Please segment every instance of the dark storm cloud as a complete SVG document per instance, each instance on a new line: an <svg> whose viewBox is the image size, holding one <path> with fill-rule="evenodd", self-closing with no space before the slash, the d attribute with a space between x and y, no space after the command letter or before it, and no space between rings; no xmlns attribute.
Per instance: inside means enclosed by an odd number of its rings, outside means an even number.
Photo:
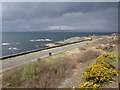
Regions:
<svg viewBox="0 0 120 90"><path fill-rule="evenodd" d="M117 10L117 3L91 3L93 2L87 3L81 3L83 2L75 3L64 3L41 3L43 2L37 3L27 3L23 2L25 3L3 3L3 31L28 31L35 30L33 31L48 30L70 30L89 31L99 31L97 30L106 31L104 30L111 31L117 31L117 21L118 17Z"/></svg>
<svg viewBox="0 0 120 90"><path fill-rule="evenodd" d="M105 9L110 8L114 8L116 7L116 3L75 3L77 2L73 3L74 2L70 3L44 3L40 2L42 3L27 3L23 2L25 3L3 3L3 16L4 14L3 20L6 19L17 19L15 18L27 19L35 17L39 17L43 16L54 17L60 16L67 13L82 12L89 12Z"/></svg>

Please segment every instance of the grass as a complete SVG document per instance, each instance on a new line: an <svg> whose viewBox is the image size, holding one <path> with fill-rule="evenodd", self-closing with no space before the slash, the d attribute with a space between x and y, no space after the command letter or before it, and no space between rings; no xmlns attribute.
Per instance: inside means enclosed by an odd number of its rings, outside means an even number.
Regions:
<svg viewBox="0 0 120 90"><path fill-rule="evenodd" d="M16 74L12 76L10 82L12 87L17 87L18 86L18 82L17 78L18 76Z"/></svg>
<svg viewBox="0 0 120 90"><path fill-rule="evenodd" d="M9 75L6 73L4 74L3 81L5 81L3 85L3 86L10 87L42 87L56 87L61 84L60 83L64 81L64 79L68 77L73 74L72 72L80 62L77 60L83 60L81 61L85 63L91 59L95 58L100 54L98 50L98 52L89 50L87 50L82 53L75 53L72 55L66 55L68 54L64 52L57 54L41 59L37 59L36 61L30 62L26 64L21 68L22 67L15 68L17 69L10 72L12 73L9 73ZM7 71L9 72L11 71ZM90 55L92 56L89 56ZM8 83L10 84L7 84Z"/></svg>
<svg viewBox="0 0 120 90"><path fill-rule="evenodd" d="M41 87L44 86L45 83L52 83L56 81L57 82L56 80L58 78L59 80L63 78L65 78L65 71L68 72L64 69L69 61L68 61L64 63L63 61L59 66L59 60L55 60L57 59L55 57L54 59L52 58L57 56L58 58L58 55L56 55L52 57L46 58L49 59L51 58L52 59L51 64L49 61L49 63L45 61L47 60L43 59L39 59L35 62L31 62L26 64L22 67L18 67L15 69L14 67L14 70L6 71L9 73L4 73L3 80L4 81L6 82L3 82L3 86L4 84L8 87L17 87L19 84L19 86L22 85L22 86L24 85L20 82L24 82L27 86L27 83L25 82L29 81L34 82L35 81L34 78L35 79L39 77L39 78L41 82L36 82L40 84L38 85L41 85ZM51 79L49 80L46 78L50 78L51 76ZM31 81L32 77L34 79L32 81ZM61 68L58 67L61 65ZM56 72L58 73L60 74L56 74ZM53 64L54 61L55 64ZM56 79L53 79L55 78L56 76ZM25 85L24 87L26 87ZM20 68L22 69L19 69ZM46 81L47 80L49 81Z"/></svg>
<svg viewBox="0 0 120 90"><path fill-rule="evenodd" d="M6 84L9 88L9 86L14 87L20 86L19 85L20 80L21 82L21 75L23 68L23 66L15 68L14 68L9 71L3 72L2 83L2 84ZM6 74L6 72L7 72L7 73ZM4 81L4 82L3 83L3 81ZM6 86L5 85L5 87L6 87Z"/></svg>
<svg viewBox="0 0 120 90"><path fill-rule="evenodd" d="M77 58L77 62L81 62L84 63L99 56L100 54L101 56L101 52L99 51L97 51L90 49L88 50L87 50L83 53L81 55L77 54L76 57Z"/></svg>
<svg viewBox="0 0 120 90"><path fill-rule="evenodd" d="M3 78L3 87L20 87L29 88L27 87L34 88L57 88L64 80L72 75L74 70L74 69L78 68L76 66L81 63L85 63L96 58L97 57L102 54L100 49L94 49L82 48L77 50L79 50L77 53L76 51L74 52L74 49L73 50L74 53L73 54L66 54L69 52L61 52L51 56L44 58L40 58L35 61L33 61L24 65L14 68L4 73ZM90 46L88 47L93 47L91 46ZM69 51L70 53L71 51L71 50Z"/></svg>
<svg viewBox="0 0 120 90"><path fill-rule="evenodd" d="M35 63L31 62L30 62L26 65L25 66L22 72L22 79L25 80L30 79L28 78L33 78L41 72L40 70Z"/></svg>

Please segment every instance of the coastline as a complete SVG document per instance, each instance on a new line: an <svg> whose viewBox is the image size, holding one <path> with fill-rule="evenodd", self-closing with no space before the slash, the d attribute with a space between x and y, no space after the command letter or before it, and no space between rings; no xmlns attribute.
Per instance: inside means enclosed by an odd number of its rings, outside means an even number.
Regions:
<svg viewBox="0 0 120 90"><path fill-rule="evenodd" d="M78 86L85 80L82 80L83 74L83 72L88 65L93 64L96 62L96 58L100 55L107 53L114 53L116 56L117 52L117 48L116 45L117 41L115 44L116 39L117 39L115 35L111 35L107 36L102 36L104 37L100 39L96 39L96 41L94 42L89 41L90 43L87 43L88 41L84 42L76 43L77 44L70 45L69 49L66 50L64 49L67 48L67 44L66 46L63 46L64 48L58 47L60 51L62 50L62 52L59 52L56 55L56 53L51 56L48 55L49 50L44 50L43 54L40 52L19 57L15 57L13 61L12 58L7 60L4 60L3 66L5 66L5 61L7 66L8 62L9 64L16 63L14 60L20 61L23 62L22 59L27 56L28 60L30 59L33 61L29 61L23 64L23 63L20 64L15 66L15 67L10 68L5 71L3 76L4 82L3 86L8 87L32 87L30 88L37 87L39 88L44 87L56 88L58 87L67 88L71 88L75 87L78 88ZM29 73L30 71L30 66L32 71L35 68L36 68L43 71L38 74L35 74L35 78L33 78L22 80L20 83L18 79L16 83L17 84L13 84L16 82L11 82L11 79L13 80L17 80L15 79L18 78L21 80L22 77L24 77L24 76L20 76L20 79L19 76L19 75L23 75L20 73ZM115 84L111 87L118 87L117 82L118 84L117 80L114 82L109 84ZM34 54L38 54L39 57L41 53L42 57L45 53L46 51L47 56L39 58ZM45 85L45 81L48 83L47 86L43 86ZM28 82L34 82L32 85ZM36 66L38 67L32 67L34 65L38 65ZM36 59L31 59L33 58L34 57L36 57ZM113 65L116 66L117 62ZM15 77L12 77L14 73ZM55 50L54 47L52 50ZM26 70L28 71L24 71L24 69ZM14 85L18 85L19 86L16 86ZM58 50L58 49L56 50L57 52ZM36 82L39 81L41 82ZM31 73L30 75L32 75ZM62 53L63 52L65 53ZM10 77L11 75L11 78ZM48 78L50 79L47 79Z"/></svg>
<svg viewBox="0 0 120 90"><path fill-rule="evenodd" d="M24 52L22 52L14 54L4 56L0 57L0 60L4 60L5 59L14 57L22 55L27 55L25 54L33 53L39 51L45 50L49 49L63 46L76 43L87 41L94 39L100 38L101 37L106 35L98 35L100 36L96 35L93 35L91 36L77 37L79 36L69 38L67 39L62 40L51 43L45 44L45 47L44 48L36 49ZM111 35L111 34L110 33L110 35Z"/></svg>
<svg viewBox="0 0 120 90"><path fill-rule="evenodd" d="M35 52L49 49L63 46L76 43L87 41L88 40L84 40L80 41L68 43L59 44L54 46L53 44L53 46L49 46L44 48L37 49L24 52L14 54L1 57L0 56L0 60L1 60L14 57L27 54Z"/></svg>
<svg viewBox="0 0 120 90"><path fill-rule="evenodd" d="M2 63L3 67L2 68L4 72L6 69L9 69L18 65L21 65L27 63L31 61L34 61L38 59L39 58L44 58L49 56L49 52L53 52L52 53L53 56L58 53L68 51L71 49L78 48L76 47L82 46L88 43L93 42L91 41L83 41L85 42L80 42L72 44L70 44L58 47L54 48L49 47L51 48L50 49L46 49L41 51L31 53L24 55L20 55L15 57L9 58L2 60Z"/></svg>
<svg viewBox="0 0 120 90"><path fill-rule="evenodd" d="M74 32L70 32L72 33L66 32L51 32L53 33L47 32L31 32L33 33L28 32L24 33L25 32L14 32L12 33L6 32L4 33L3 34L3 39L0 45L2 46L2 56L4 56L18 53L25 52L33 50L47 47L50 47L45 45L47 44L50 43L53 43L53 45L51 45L52 47L55 42L55 45L61 44L59 43L61 42L57 43L59 41L64 42L64 39L66 43L67 42L68 42L68 40L66 42L66 38L67 39L71 39L69 40L71 42L72 39L73 41L75 40L71 38L74 37L81 37L95 35L104 35L113 34L109 32L104 33L104 32L99 33L101 32L96 33L94 32L89 33L91 32L78 32L80 33ZM20 36L22 35L23 37ZM19 37L16 37L17 36Z"/></svg>

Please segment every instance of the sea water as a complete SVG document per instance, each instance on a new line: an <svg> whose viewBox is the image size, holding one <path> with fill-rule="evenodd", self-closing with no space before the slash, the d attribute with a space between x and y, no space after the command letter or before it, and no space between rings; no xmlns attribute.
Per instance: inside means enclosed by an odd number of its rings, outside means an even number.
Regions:
<svg viewBox="0 0 120 90"><path fill-rule="evenodd" d="M94 35L102 35L111 34L109 33L95 33L89 32L91 33L87 32L2 32L2 43L0 43L0 44L2 47L2 56L4 56L14 54L28 51L36 49L44 48L45 46L45 44L50 43L54 43L56 41L62 40L72 37L81 36L79 37Z"/></svg>

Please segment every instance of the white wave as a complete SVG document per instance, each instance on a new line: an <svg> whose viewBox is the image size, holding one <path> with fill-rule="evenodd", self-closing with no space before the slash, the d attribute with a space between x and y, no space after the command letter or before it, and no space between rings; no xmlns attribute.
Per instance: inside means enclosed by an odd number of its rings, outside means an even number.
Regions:
<svg viewBox="0 0 120 90"><path fill-rule="evenodd" d="M51 41L53 40L47 39L45 40L47 41Z"/></svg>
<svg viewBox="0 0 120 90"><path fill-rule="evenodd" d="M33 42L34 41L38 42L41 41L53 41L50 39L39 39L35 40L29 40Z"/></svg>
<svg viewBox="0 0 120 90"><path fill-rule="evenodd" d="M29 41L33 41L35 40L31 40Z"/></svg>
<svg viewBox="0 0 120 90"><path fill-rule="evenodd" d="M34 40L37 41L44 41L41 39L36 39L38 40Z"/></svg>
<svg viewBox="0 0 120 90"><path fill-rule="evenodd" d="M18 48L14 47L11 47L7 49L11 50L18 50Z"/></svg>
<svg viewBox="0 0 120 90"><path fill-rule="evenodd" d="M5 46L10 45L10 43L3 43L0 45Z"/></svg>

